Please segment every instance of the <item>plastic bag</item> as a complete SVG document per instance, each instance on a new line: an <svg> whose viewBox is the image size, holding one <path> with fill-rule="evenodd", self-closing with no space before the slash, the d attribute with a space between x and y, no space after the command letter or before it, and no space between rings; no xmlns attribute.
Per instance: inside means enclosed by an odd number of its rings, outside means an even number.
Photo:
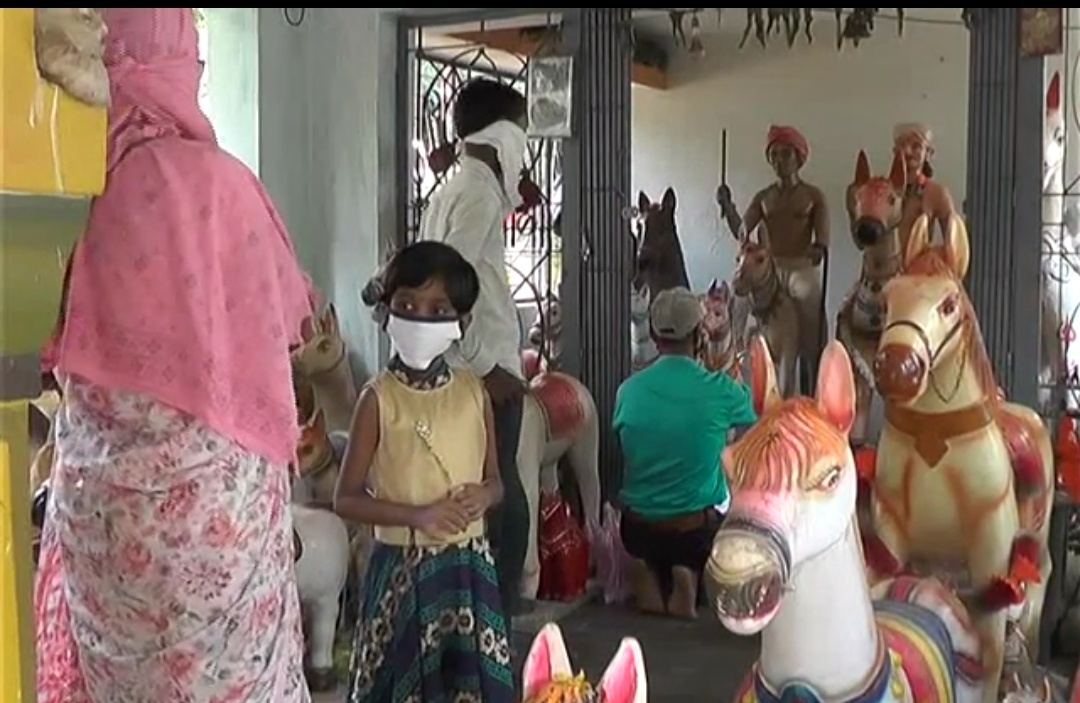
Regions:
<svg viewBox="0 0 1080 703"><path fill-rule="evenodd" d="M622 603L628 600L631 594L631 586L629 576L631 558L623 546L620 534L621 514L611 503L605 503L602 510L602 524L598 526L592 525L588 527L590 544L595 560L595 568L596 576L602 586L604 602L608 604Z"/></svg>
<svg viewBox="0 0 1080 703"><path fill-rule="evenodd" d="M567 502L556 492L545 492L541 495L539 548L540 556L540 578L538 597L543 600L562 601L572 601L584 595L587 587L589 572L589 547L583 530L574 517Z"/></svg>

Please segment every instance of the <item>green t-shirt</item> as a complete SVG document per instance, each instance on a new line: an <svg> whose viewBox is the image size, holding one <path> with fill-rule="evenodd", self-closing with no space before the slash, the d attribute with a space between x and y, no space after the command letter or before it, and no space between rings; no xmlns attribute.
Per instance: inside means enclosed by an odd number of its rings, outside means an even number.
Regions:
<svg viewBox="0 0 1080 703"><path fill-rule="evenodd" d="M720 463L720 455L726 444L727 433L735 426L748 425L756 421L748 388L722 372L710 372L688 356L664 355L625 381L618 390L612 427L619 437L624 463L624 476L620 499L634 513L649 519L665 519L722 503L728 498L728 487Z"/></svg>

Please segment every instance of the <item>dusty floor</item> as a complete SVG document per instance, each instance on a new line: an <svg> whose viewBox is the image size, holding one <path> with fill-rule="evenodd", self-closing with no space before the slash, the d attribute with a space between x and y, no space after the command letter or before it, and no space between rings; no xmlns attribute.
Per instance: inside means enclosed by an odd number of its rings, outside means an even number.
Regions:
<svg viewBox="0 0 1080 703"><path fill-rule="evenodd" d="M595 680L601 675L622 637L632 635L639 639L644 653L648 675L650 703L681 703L732 700L736 688L756 655L758 646L756 638L738 638L727 631L703 610L701 618L692 623L640 616L621 608L589 604L558 620L573 663L586 671L590 679ZM515 623L513 646L519 660L524 657L540 618L530 618L531 623ZM317 696L314 703L343 703L343 694L337 693Z"/></svg>

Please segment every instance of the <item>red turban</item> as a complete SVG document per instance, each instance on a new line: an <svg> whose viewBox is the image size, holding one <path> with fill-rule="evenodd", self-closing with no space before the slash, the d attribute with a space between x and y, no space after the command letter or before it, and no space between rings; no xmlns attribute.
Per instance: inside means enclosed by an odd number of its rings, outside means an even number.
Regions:
<svg viewBox="0 0 1080 703"><path fill-rule="evenodd" d="M795 128L791 126L786 126L774 125L769 128L766 147L766 156L769 149L775 144L784 144L795 150L800 157L801 163L805 164L809 155L809 145L805 137Z"/></svg>

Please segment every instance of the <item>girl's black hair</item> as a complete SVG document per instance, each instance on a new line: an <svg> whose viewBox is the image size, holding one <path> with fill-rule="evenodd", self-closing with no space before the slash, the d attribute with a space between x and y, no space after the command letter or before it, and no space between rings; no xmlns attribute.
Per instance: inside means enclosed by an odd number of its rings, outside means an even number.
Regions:
<svg viewBox="0 0 1080 703"><path fill-rule="evenodd" d="M420 241L409 245L398 251L367 285L362 293L362 298L366 305L389 305L394 293L401 288L420 288L433 279L441 280L451 303L459 315L470 313L475 305L480 291L480 282L475 268L454 248L444 243L433 241Z"/></svg>
<svg viewBox="0 0 1080 703"><path fill-rule="evenodd" d="M453 122L455 132L458 138L465 138L500 120L508 120L516 123L526 115L526 100L524 94L509 86L487 78L478 78L470 81L459 91L453 109Z"/></svg>

